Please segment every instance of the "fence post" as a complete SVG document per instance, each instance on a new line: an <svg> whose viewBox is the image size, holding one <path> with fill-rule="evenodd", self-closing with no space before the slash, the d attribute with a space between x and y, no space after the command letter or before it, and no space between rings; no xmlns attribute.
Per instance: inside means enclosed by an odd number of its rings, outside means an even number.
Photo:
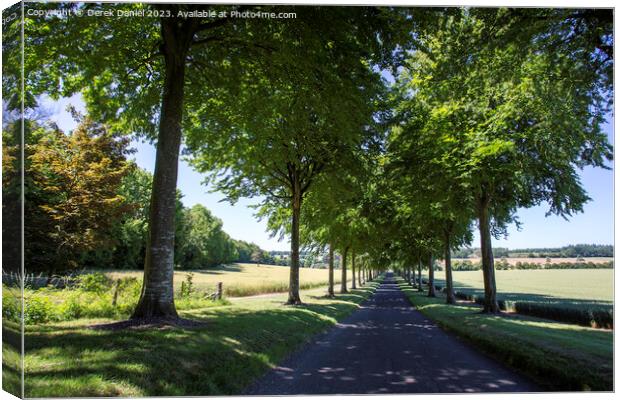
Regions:
<svg viewBox="0 0 620 400"><path fill-rule="evenodd" d="M118 294L120 283L120 279L117 279L115 283L113 297L112 306L115 307L117 303Z"/></svg>
<svg viewBox="0 0 620 400"><path fill-rule="evenodd" d="M216 300L220 300L222 299L223 291L223 284L222 282L218 282L217 284L216 293Z"/></svg>

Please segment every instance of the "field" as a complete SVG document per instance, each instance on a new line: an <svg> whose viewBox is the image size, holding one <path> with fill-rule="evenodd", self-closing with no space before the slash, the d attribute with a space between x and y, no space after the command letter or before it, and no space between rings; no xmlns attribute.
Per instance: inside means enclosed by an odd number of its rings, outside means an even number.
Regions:
<svg viewBox="0 0 620 400"><path fill-rule="evenodd" d="M200 290L212 292L218 282L222 282L225 296L232 297L237 297L277 292L283 292L288 290L290 268L285 266L273 266L250 264L232 264L210 269L187 271L175 271L174 285L176 289L180 288L182 282L186 280L189 273L193 273L193 285ZM305 289L328 285L328 269L320 269L300 268L300 284L302 289ZM112 271L105 274L115 279L131 276L141 279L143 275L143 271ZM341 270L335 270L334 275L335 282L340 283ZM350 270L348 274L350 280Z"/></svg>
<svg viewBox="0 0 620 400"><path fill-rule="evenodd" d="M580 259L576 258L549 258L549 262L553 264L558 263L574 263L581 262L604 263L613 261L613 257L589 257ZM544 264L547 262L547 258L525 257L509 257L503 258L497 257L495 261L506 260L510 265L514 265L518 262L525 263L533 263ZM465 261L469 261L473 263L478 263L482 260L479 258L454 258L451 260L461 262Z"/></svg>
<svg viewBox="0 0 620 400"><path fill-rule="evenodd" d="M497 290L499 298L511 300L525 300L551 302L559 302L567 304L597 303L611 305L613 298L613 283L614 269L578 269L572 270L496 270L496 277ZM482 271L453 271L453 278L455 285L455 290L462 291L483 291L483 278ZM436 276L436 284L443 285L444 271L437 271Z"/></svg>
<svg viewBox="0 0 620 400"><path fill-rule="evenodd" d="M204 326L189 328L131 328L121 332L91 329L92 325L114 321L109 319L81 319L26 327L26 383L26 397L159 396L177 396L238 394L245 386L315 334L327 328L355 310L364 299L371 295L378 283L371 283L362 288L332 299L324 297L324 289L313 289L300 292L305 305L285 307L286 294L231 300L231 304L181 311L183 317L205 322ZM5 322L3 330L5 356L16 358L16 353L11 344L19 345L19 326L12 322ZM5 381L18 384L18 371L9 367L9 360L5 360L3 371Z"/></svg>
<svg viewBox="0 0 620 400"><path fill-rule="evenodd" d="M442 297L430 298L405 284L400 285L414 305L423 313L441 326L473 344L481 350L528 375L543 387L553 390L601 390L610 391L613 387L613 332L606 330L595 329L514 314L490 315L479 313L477 308L460 305L447 305Z"/></svg>
<svg viewBox="0 0 620 400"><path fill-rule="evenodd" d="M501 308L506 311L582 325L609 329L613 328L613 269L585 269L569 270L496 270L497 296ZM473 300L481 304L484 297L482 271L455 271L453 279L457 298ZM445 287L444 274L439 271L436 276L435 285Z"/></svg>

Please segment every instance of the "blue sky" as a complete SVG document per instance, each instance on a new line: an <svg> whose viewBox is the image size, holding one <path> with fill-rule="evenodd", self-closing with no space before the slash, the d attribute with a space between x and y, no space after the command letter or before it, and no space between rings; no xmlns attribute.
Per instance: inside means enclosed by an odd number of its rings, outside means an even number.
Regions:
<svg viewBox="0 0 620 400"><path fill-rule="evenodd" d="M567 221L560 217L554 216L544 217L548 207L544 205L518 211L518 216L522 224L520 232L513 224L509 227L507 239L493 240L493 246L513 248L540 247L557 247L571 244L584 243L613 244L614 233L613 170L586 168L580 174L583 185L592 200L584 206L584 212L574 216ZM223 221L224 230L233 238L256 243L266 250L289 250L290 246L287 240L279 241L275 238L271 238L266 231L266 221L259 221L254 215L254 210L247 206L258 203L260 199L243 199L233 206L220 200L224 197L218 193L211 193L202 183L203 177L194 171L185 161L181 161L177 185L184 195L183 202L187 207L199 203L204 205ZM78 95L56 102L44 101L43 106L64 132L73 129L76 125L66 110L67 105L71 104L83 111L83 103ZM131 145L138 150L133 156L139 166L152 172L154 167L155 157L155 149L151 144L134 141ZM604 128L613 145L613 121L609 121ZM476 233L472 246L479 247L479 237Z"/></svg>

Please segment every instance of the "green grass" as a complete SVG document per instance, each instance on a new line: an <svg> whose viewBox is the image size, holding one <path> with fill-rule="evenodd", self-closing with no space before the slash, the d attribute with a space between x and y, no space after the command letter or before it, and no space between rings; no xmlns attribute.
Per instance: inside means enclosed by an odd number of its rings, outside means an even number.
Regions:
<svg viewBox="0 0 620 400"><path fill-rule="evenodd" d="M479 349L528 375L544 387L554 390L602 390L609 391L613 389L613 336L611 332L530 317L511 315L488 315L480 313L478 308L461 305L447 305L443 297L431 298L401 282L400 286L417 309L444 328L451 331L475 345Z"/></svg>
<svg viewBox="0 0 620 400"><path fill-rule="evenodd" d="M27 325L40 323L66 321L81 318L104 318L121 319L128 318L138 301L142 284L142 271L115 271L111 272L98 272L80 275L80 279L76 286L59 290L51 286L37 289L27 288L24 292L26 306L24 316ZM273 293L288 292L290 268L286 267L270 266L259 266L255 264L234 264L208 270L175 272L175 301L178 311L222 305L222 301L206 300L205 295L213 293L217 282L223 282L224 297L241 297ZM327 288L328 271L323 269L300 269L300 289ZM3 317L18 321L20 301L17 297L10 295L11 288L3 284ZM187 288L190 275L192 280L192 295L182 295L183 287Z"/></svg>
<svg viewBox="0 0 620 400"><path fill-rule="evenodd" d="M527 301L574 308L597 308L610 309L613 305L613 269L584 269L580 270L496 270L496 280L498 295L498 299L514 301ZM483 295L483 276L482 271L453 271L454 290L471 294ZM435 275L437 285L446 286L443 279L445 272L437 271Z"/></svg>
<svg viewBox="0 0 620 400"><path fill-rule="evenodd" d="M2 340L2 389L18 397L21 397L21 349L20 328L19 324L3 319Z"/></svg>
<svg viewBox="0 0 620 400"><path fill-rule="evenodd" d="M160 396L238 394L251 382L309 339L354 311L363 300L369 297L376 287L376 283L371 283L365 287L331 299L325 297L322 289L302 291L303 306L284 306L285 294L232 300L229 305L182 311L181 316L207 322L205 327L191 329L175 328L134 328L121 331L107 331L88 329L91 324L110 322L104 319L83 319L66 322L26 326L26 376L25 389L27 397Z"/></svg>
<svg viewBox="0 0 620 400"><path fill-rule="evenodd" d="M175 288L179 289L181 284L189 273L193 273L193 283L197 289L212 292L218 282L223 282L224 296L237 297L288 291L290 268L285 266L276 266L249 264L231 264L203 270L183 271L175 271L174 282ZM301 289L309 289L328 285L328 269L322 269L300 268L300 275ZM123 277L135 277L141 279L143 275L143 271L100 271L115 279ZM340 270L336 270L334 276L336 284L340 282Z"/></svg>

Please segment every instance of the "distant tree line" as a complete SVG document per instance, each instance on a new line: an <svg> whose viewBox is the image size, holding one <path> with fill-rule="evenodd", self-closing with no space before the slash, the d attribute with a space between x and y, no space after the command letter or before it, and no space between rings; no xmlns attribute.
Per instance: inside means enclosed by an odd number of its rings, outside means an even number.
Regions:
<svg viewBox="0 0 620 400"><path fill-rule="evenodd" d="M493 254L495 258L504 257L523 258L527 257L532 258L567 258L590 257L613 257L613 245L583 244L578 244L574 245L570 245L557 248L534 248L512 249L497 247L493 249ZM452 256L456 258L480 257L480 249L467 247L461 248L452 252Z"/></svg>
<svg viewBox="0 0 620 400"><path fill-rule="evenodd" d="M147 243L149 206L153 176L147 171L140 168L125 157L132 152L127 138L86 117L74 114L80 124L70 134L63 133L54 123L45 122L42 118L25 121L25 170L26 174L25 191L28 198L25 211L30 221L25 230L25 248L28 272L51 274L83 268L110 269L143 269ZM274 257L254 243L232 239L223 229L222 221L200 204L185 208L181 200L184 195L177 189L176 211L175 268L184 269L208 268L227 263L240 262L274 264ZM19 196L18 179L11 178L19 172L19 125L6 125L3 134L3 193L8 196ZM3 234L8 235L10 226L3 223ZM7 201L2 206L9 207L13 202ZM7 215L15 210L3 209Z"/></svg>
<svg viewBox="0 0 620 400"><path fill-rule="evenodd" d="M524 262L520 261L513 264L509 263L506 259L501 259L496 262L495 266L497 270L528 270L551 269L613 269L614 265L613 261L603 262L598 263L582 261L553 263L549 262L544 263L532 262ZM482 264L479 262L473 262L469 260L455 260L452 266L453 271L478 271L482 269Z"/></svg>

